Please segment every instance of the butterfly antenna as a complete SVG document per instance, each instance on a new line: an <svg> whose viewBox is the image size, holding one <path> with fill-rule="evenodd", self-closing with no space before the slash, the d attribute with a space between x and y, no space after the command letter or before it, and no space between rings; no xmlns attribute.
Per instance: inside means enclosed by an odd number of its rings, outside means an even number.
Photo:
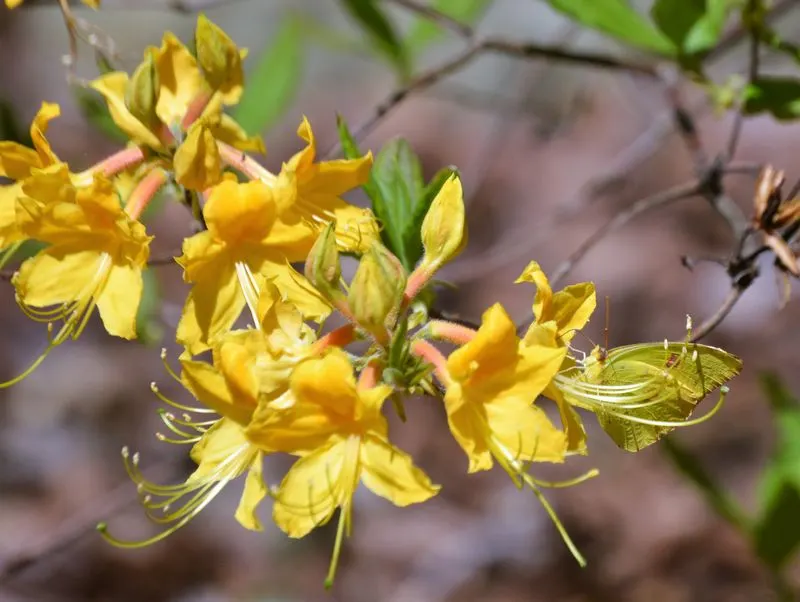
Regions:
<svg viewBox="0 0 800 602"><path fill-rule="evenodd" d="M603 334L604 334L604 342L603 347L601 351L601 360L605 360L607 356L607 351L609 347L610 316L610 298L607 294L605 297L605 322Z"/></svg>

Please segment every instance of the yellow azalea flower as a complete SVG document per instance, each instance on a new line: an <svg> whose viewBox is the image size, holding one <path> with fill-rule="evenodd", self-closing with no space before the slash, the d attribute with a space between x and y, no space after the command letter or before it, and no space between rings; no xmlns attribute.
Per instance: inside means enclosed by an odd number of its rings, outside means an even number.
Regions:
<svg viewBox="0 0 800 602"><path fill-rule="evenodd" d="M19 182L6 186L0 186L0 249L20 240L23 236L16 224L16 199L21 193L22 185L20 181L30 176L33 170L47 167L59 163L59 160L52 150L46 138L46 132L50 121L60 115L60 107L56 104L44 102L31 123L30 134L34 145L33 149L17 143L8 141L0 141L0 175Z"/></svg>
<svg viewBox="0 0 800 602"><path fill-rule="evenodd" d="M19 303L27 315L38 321L50 323L63 319L64 324L37 363L43 359L51 349L70 337L75 338L80 335L95 307L99 312L105 328L110 334L128 339L136 337L136 315L142 291L142 271L146 265L151 237L146 234L144 226L123 211L112 183L97 173L91 186L79 188L72 185L67 167L62 164L36 173L22 184L23 195L17 201L17 215L20 228L25 237L48 243L48 247L23 263L13 279Z"/></svg>
<svg viewBox="0 0 800 602"><path fill-rule="evenodd" d="M242 89L234 83L243 79L241 74L221 79L218 73L209 78L203 71L197 60L174 34L166 32L160 48L148 48L145 52L145 63L153 60L154 68L153 78L132 78L126 72L114 72L106 74L93 81L91 86L105 97L113 120L137 145L148 147L160 153L175 153L177 181L190 188L201 191L219 181L222 175L215 141L219 140L240 150L265 151L260 137L249 137L233 119L222 112L223 105L237 102ZM142 91L152 96L149 106L155 114L155 122L151 123L141 119L131 109L129 93L138 86L145 86ZM198 31L207 29L210 23L204 16L198 20ZM241 70L241 61L231 64L231 68ZM157 85L152 90L153 80Z"/></svg>
<svg viewBox="0 0 800 602"><path fill-rule="evenodd" d="M399 506L422 502L434 496L439 490L420 469L415 466L411 458L388 441L388 427L380 408L393 389L385 385L370 387L357 385L350 362L344 352L334 349L323 358L306 360L292 372L291 388L294 404L286 409L276 411L261 427L258 432L249 431L250 439L270 450L287 452L301 455L285 476L275 496L273 518L277 525L291 537L303 537L316 527L328 522L337 508L341 508L339 528L329 580L331 580L344 532L351 520L352 498L359 481L376 494Z"/></svg>
<svg viewBox="0 0 800 602"><path fill-rule="evenodd" d="M257 324L256 306L259 292L254 274L258 274L273 282L282 295L310 319L318 319L329 314L330 308L286 262L303 259L308 250L307 227L302 224L291 226L280 225L276 228L276 203L273 190L262 182L239 183L228 178L212 190L203 212L208 229L184 240L183 255L176 260L184 267L184 279L193 284L177 332L178 341L195 353L201 351L218 335L231 327L248 303Z"/></svg>
<svg viewBox="0 0 800 602"><path fill-rule="evenodd" d="M335 221L337 225L336 238L341 250L363 253L378 239L378 226L371 211L351 205L340 198L342 194L367 182L372 164L371 152L359 159L316 162L316 143L309 121L304 117L297 131L298 136L308 145L284 164L276 180L270 173L264 182L277 186L283 192L277 196L279 215L284 222L291 224L305 221L318 225Z"/></svg>
<svg viewBox="0 0 800 602"><path fill-rule="evenodd" d="M546 275L537 262L533 261L529 263L516 282L532 282L537 287L532 310L535 320L528 330L524 339L526 343L550 344L554 340L556 345L567 346L577 331L584 327L589 320L596 307L596 295L593 283L588 282L571 285L554 294ZM585 431L579 416L553 382L543 391L543 395L556 402L568 440L568 450L573 453L587 454ZM567 355L561 368L565 369L573 366L573 360Z"/></svg>
<svg viewBox="0 0 800 602"><path fill-rule="evenodd" d="M494 458L517 481L521 463L533 461L562 462L566 451L566 438L563 432L554 427L544 412L531 404L556 374L564 358L566 349L562 347L523 343L516 335L516 327L501 305L495 304L483 314L481 326L475 337L450 355L446 365L449 378L444 399L451 431L469 458L469 472L490 469Z"/></svg>

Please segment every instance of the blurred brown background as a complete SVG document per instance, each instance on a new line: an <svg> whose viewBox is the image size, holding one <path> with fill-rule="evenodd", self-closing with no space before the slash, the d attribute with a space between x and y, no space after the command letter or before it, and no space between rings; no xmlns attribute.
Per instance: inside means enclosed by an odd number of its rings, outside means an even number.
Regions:
<svg viewBox="0 0 800 602"><path fill-rule="evenodd" d="M361 490L358 494L353 535L346 545L336 586L329 595L321 589L334 535L329 526L300 541L290 541L268 522L264 533L245 532L232 517L242 486L234 482L198 519L160 544L136 552L112 549L92 530L96 521L109 519L116 532L133 538L150 534L118 455L123 443L140 452L152 478L175 483L192 470L184 450L156 442L158 402L148 389L152 380L182 400L159 361L159 347L124 343L105 336L96 318L79 341L62 346L25 382L0 392L0 584L0 600L151 601L370 601L753 602L772 599L769 580L738 534L709 510L692 486L681 479L656 445L634 456L617 449L587 415L591 456L537 471L544 478L569 478L594 465L601 476L580 486L548 494L590 565L579 569L532 494L517 491L502 471L466 476L466 459L449 436L441 404L422 399L408 403L409 423L393 423L393 436L444 489L432 502L401 510ZM679 136L671 131L671 113L661 89L629 75L487 55L429 91L406 100L363 144L374 150L395 134L405 136L423 159L427 177L448 163L460 168L469 205L470 246L443 274L459 287L441 298L442 308L471 321L498 299L520 320L529 312L534 288L511 284L528 261L535 258L549 272L608 218L637 199L691 178L691 160ZM732 246L726 226L699 197L645 215L605 239L572 272L566 282L594 280L600 296L611 297L611 345L684 336L685 313L700 321L715 311L729 288L723 268L703 263L692 272L681 266L680 256L726 255ZM740 355L746 364L724 408L712 421L676 434L748 510L754 506L756 482L771 449L774 427L757 379L762 370L777 371L791 388L800 393L800 302L796 295L781 312L769 261L761 277L707 341ZM63 116L51 125L52 146L75 170L86 168L116 147L81 117L64 76L65 31L55 2L29 0L18 12L0 11L0 99L10 102L26 125L43 99L61 103ZM359 124L395 84L386 65L364 53L333 50L310 33L301 94L279 125L265 134L272 169L300 147L293 133L302 114L309 115L324 151L335 139L335 110ZM234 1L205 12L255 57L288 10L309 16L356 40L360 35L333 0ZM158 0L105 0L103 11L75 10L112 36L127 68L135 66L146 44L157 44L165 28L190 41L195 16L167 10ZM534 0L497 0L480 23L479 31L581 48L623 52L598 36L577 30ZM800 174L800 127L763 118L747 120L737 159L785 168L791 184ZM8 283L0 288L0 377L11 377L26 366L45 346L45 331L21 316ZM726 144L732 118L714 116L689 83L682 91L696 118L706 150L713 155ZM172 359L178 355L170 340L185 292L177 267L157 268L166 297L160 317ZM150 228L158 236L154 253L176 250L187 227L184 208L170 205ZM740 44L713 63L716 80L744 70L746 49ZM752 176L727 177L730 195L749 213L753 187ZM433 64L460 48L453 39L427 51L422 64ZM783 17L778 27L790 38L800 29L800 9ZM763 69L777 74L793 67L767 54ZM601 311L586 331L595 341L602 337ZM84 50L79 72L93 76L92 55ZM266 473L276 479L285 465L269 459ZM800 570L791 570L788 578L800 584ZM401 25L409 16L391 9Z"/></svg>

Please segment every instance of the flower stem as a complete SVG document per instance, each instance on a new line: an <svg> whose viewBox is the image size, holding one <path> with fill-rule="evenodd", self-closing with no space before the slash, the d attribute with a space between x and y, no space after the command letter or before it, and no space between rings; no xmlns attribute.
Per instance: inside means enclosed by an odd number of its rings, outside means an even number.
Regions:
<svg viewBox="0 0 800 602"><path fill-rule="evenodd" d="M378 362L372 359L362 371L359 378L358 385L358 390L367 390L375 387L379 381L381 374L381 368Z"/></svg>
<svg viewBox="0 0 800 602"><path fill-rule="evenodd" d="M167 181L167 175L165 171L159 168L155 168L149 172L137 185L129 197L125 206L125 210L131 219L137 220L149 203L160 189Z"/></svg>
<svg viewBox="0 0 800 602"><path fill-rule="evenodd" d="M144 153L140 147L129 147L114 154L93 166L87 170L78 174L79 179L91 178L93 174L98 172L103 173L106 177L111 177L121 172L142 162L145 157Z"/></svg>
<svg viewBox="0 0 800 602"><path fill-rule="evenodd" d="M445 357L437 348L427 341L421 340L415 340L411 347L412 354L423 359L433 366L437 379L446 387L450 385L452 379L447 368L447 362Z"/></svg>
<svg viewBox="0 0 800 602"><path fill-rule="evenodd" d="M201 116L205 109L209 104L213 96L214 92L205 91L201 91L190 103L184 116L181 122L181 127L183 131L188 130L191 125Z"/></svg>
<svg viewBox="0 0 800 602"><path fill-rule="evenodd" d="M419 293L425 286L433 275L435 270L432 270L430 267L423 264L416 268L411 274L408 279L404 293L404 305L407 306Z"/></svg>
<svg viewBox="0 0 800 602"><path fill-rule="evenodd" d="M355 337L355 328L353 324L347 324L330 332L319 339L314 345L312 349L312 354L318 354L329 347L333 346L344 347L353 341Z"/></svg>
<svg viewBox="0 0 800 602"><path fill-rule="evenodd" d="M276 176L261 165L251 157L245 153L224 142L217 141L219 152L222 159L227 165L239 171L252 180L259 180L269 184L275 182Z"/></svg>
<svg viewBox="0 0 800 602"><path fill-rule="evenodd" d="M458 345L462 345L471 342L477 334L476 330L463 325L442 320L431 320L428 324L429 331L434 338L444 340Z"/></svg>

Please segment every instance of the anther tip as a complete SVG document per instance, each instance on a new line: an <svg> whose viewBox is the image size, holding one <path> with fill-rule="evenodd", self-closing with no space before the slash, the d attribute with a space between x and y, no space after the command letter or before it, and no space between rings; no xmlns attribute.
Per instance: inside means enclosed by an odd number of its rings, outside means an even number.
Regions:
<svg viewBox="0 0 800 602"><path fill-rule="evenodd" d="M106 522L98 522L95 528L98 532L103 533L107 532L108 528L108 526Z"/></svg>

